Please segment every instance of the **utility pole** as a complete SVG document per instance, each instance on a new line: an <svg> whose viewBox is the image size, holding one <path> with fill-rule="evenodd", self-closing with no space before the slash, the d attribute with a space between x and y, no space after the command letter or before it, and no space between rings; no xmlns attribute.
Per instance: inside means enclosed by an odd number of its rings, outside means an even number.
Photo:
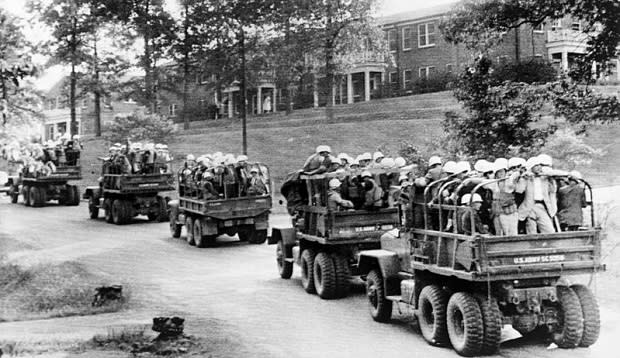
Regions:
<svg viewBox="0 0 620 358"><path fill-rule="evenodd" d="M247 118L246 109L246 100L247 96L246 85L246 70L245 47L245 38L243 26L241 26L239 46L240 46L241 64L241 79L240 83L241 101L241 108L242 130L242 153L247 156L247 126L246 122Z"/></svg>

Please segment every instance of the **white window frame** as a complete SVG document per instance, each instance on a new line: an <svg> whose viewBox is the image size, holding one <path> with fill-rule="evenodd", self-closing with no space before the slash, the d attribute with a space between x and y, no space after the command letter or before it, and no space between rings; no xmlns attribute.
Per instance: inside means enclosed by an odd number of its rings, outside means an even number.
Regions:
<svg viewBox="0 0 620 358"><path fill-rule="evenodd" d="M544 23L540 23L539 25L533 27L533 32L536 33L544 33Z"/></svg>
<svg viewBox="0 0 620 358"><path fill-rule="evenodd" d="M434 47L436 44L436 31L437 27L434 22L428 22L426 23L418 24L418 48L423 48ZM428 29L429 25L433 25L433 32L429 33ZM429 40L429 35L433 35L433 41L431 44ZM420 29L424 27L424 33L422 36ZM421 39L424 38L424 45L422 45Z"/></svg>
<svg viewBox="0 0 620 358"><path fill-rule="evenodd" d="M176 103L172 103L168 105L169 114L171 117L175 117L176 115L177 105Z"/></svg>
<svg viewBox="0 0 620 358"><path fill-rule="evenodd" d="M393 53L397 52L398 48L398 44L396 36L397 34L397 32L395 28L390 28L392 29L387 29L387 37L388 47L389 51ZM393 34L394 39L393 40L395 45L395 49L392 49L391 46L392 40L392 36L389 34Z"/></svg>
<svg viewBox="0 0 620 358"><path fill-rule="evenodd" d="M393 85L398 83L398 71L388 72L388 79L389 83Z"/></svg>
<svg viewBox="0 0 620 358"><path fill-rule="evenodd" d="M453 63L449 63L445 65L446 69L446 72L451 73L455 72L454 71L455 65Z"/></svg>
<svg viewBox="0 0 620 358"><path fill-rule="evenodd" d="M582 32L582 26L581 21L573 20L571 24L571 30L580 32L581 30ZM577 30L573 27L576 25L577 25L578 29Z"/></svg>
<svg viewBox="0 0 620 358"><path fill-rule="evenodd" d="M551 30L554 31L560 29L562 29L562 23L561 19L554 19L552 22L551 26Z"/></svg>
<svg viewBox="0 0 620 358"><path fill-rule="evenodd" d="M407 70L403 70L403 89L407 89L406 88L408 84L408 83L413 82L413 73L411 69L405 69ZM411 75L411 79L409 80L407 80L407 73L408 71Z"/></svg>
<svg viewBox="0 0 620 358"><path fill-rule="evenodd" d="M420 67L418 71L419 78L423 78L428 79L430 76L431 69L435 69L435 66L427 66L423 67ZM424 71L424 77L422 74Z"/></svg>
<svg viewBox="0 0 620 358"><path fill-rule="evenodd" d="M407 26L408 27L403 27L401 31L402 41L402 47L403 51L407 51L412 49L413 45L413 27ZM405 30L409 30L409 46L406 46L405 43L405 38L406 40L405 34Z"/></svg>

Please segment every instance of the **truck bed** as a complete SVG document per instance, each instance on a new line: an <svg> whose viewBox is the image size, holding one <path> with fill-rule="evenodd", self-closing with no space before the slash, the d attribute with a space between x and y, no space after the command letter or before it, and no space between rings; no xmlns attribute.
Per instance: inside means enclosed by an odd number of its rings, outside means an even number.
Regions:
<svg viewBox="0 0 620 358"><path fill-rule="evenodd" d="M451 233L414 229L413 234L418 238L413 240L416 247L411 269L424 270L447 276L453 276L468 280L477 281L513 279L528 277L551 277L566 274L582 274L605 270L600 260L601 255L600 230L596 229L531 235L501 236L478 235L474 237Z"/></svg>
<svg viewBox="0 0 620 358"><path fill-rule="evenodd" d="M50 174L49 176L23 177L22 180L24 182L47 183L64 182L71 180L80 180L82 179L80 166L57 166L55 172Z"/></svg>
<svg viewBox="0 0 620 358"><path fill-rule="evenodd" d="M112 193L123 194L131 194L154 193L174 190L174 178L172 173L166 173L162 174L104 174L104 191ZM118 182L117 186L111 184Z"/></svg>
<svg viewBox="0 0 620 358"><path fill-rule="evenodd" d="M272 200L269 194L257 196L246 196L235 198L211 200L206 200L187 197L179 197L179 208L185 211L204 216L215 218L221 220L226 220L255 217L269 211L272 206Z"/></svg>

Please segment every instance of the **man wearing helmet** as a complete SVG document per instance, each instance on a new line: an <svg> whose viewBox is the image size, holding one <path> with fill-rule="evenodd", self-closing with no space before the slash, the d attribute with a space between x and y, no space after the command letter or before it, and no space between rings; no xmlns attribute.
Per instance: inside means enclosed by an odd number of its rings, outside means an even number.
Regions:
<svg viewBox="0 0 620 358"><path fill-rule="evenodd" d="M488 226L483 224L479 214L483 201L480 195L476 193L472 194L465 194L461 199L461 205L470 205L471 210L465 210L465 212L462 216L461 222L462 228L463 233L467 235L472 235L473 229L474 228L476 233L485 234L489 234ZM474 227L472 228L472 214L473 216ZM469 204L471 199L471 205Z"/></svg>
<svg viewBox="0 0 620 358"><path fill-rule="evenodd" d="M306 161L303 167L303 171L308 175L319 174L323 173L327 171L331 165L330 155L331 151L330 147L326 145L318 145L315 154L311 155Z"/></svg>
<svg viewBox="0 0 620 358"><path fill-rule="evenodd" d="M343 209L350 209L354 207L353 203L351 201L343 199L340 194L340 189L341 183L339 179L333 177L328 184L329 188L328 193L328 210L335 211L339 211Z"/></svg>
<svg viewBox="0 0 620 358"><path fill-rule="evenodd" d="M250 177L248 183L247 195L262 195L267 194L267 188L264 181L262 177L259 176L259 171L257 167L252 167L250 170Z"/></svg>
<svg viewBox="0 0 620 358"><path fill-rule="evenodd" d="M365 210L379 210L383 205L383 191L379 185L375 181L369 171L364 171L361 175L363 182L363 186L365 193L364 198L365 198L363 206Z"/></svg>
<svg viewBox="0 0 620 358"><path fill-rule="evenodd" d="M205 170L202 174L201 189L200 198L207 200L212 200L220 198L218 192L215 188L213 182L214 177L210 170Z"/></svg>
<svg viewBox="0 0 620 358"><path fill-rule="evenodd" d="M543 167L539 157L532 157L526 163L526 168L528 172L522 175L517 183L515 192L524 193L523 201L518 208L519 220L525 220L526 230L526 234L547 233L552 233L556 231L554 227L552 218L557 214L557 201L556 197L557 187L555 181L543 175Z"/></svg>

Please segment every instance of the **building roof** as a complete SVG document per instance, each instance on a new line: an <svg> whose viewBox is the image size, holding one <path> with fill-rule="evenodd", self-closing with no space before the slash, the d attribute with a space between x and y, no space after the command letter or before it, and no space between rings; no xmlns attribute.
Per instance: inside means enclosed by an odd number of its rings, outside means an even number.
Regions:
<svg viewBox="0 0 620 358"><path fill-rule="evenodd" d="M422 19L446 14L454 8L457 1L456 0L452 3L444 4L422 9L403 12L397 13L390 15L384 16L378 19L379 24L384 26L389 25L397 24L403 22L408 22Z"/></svg>

